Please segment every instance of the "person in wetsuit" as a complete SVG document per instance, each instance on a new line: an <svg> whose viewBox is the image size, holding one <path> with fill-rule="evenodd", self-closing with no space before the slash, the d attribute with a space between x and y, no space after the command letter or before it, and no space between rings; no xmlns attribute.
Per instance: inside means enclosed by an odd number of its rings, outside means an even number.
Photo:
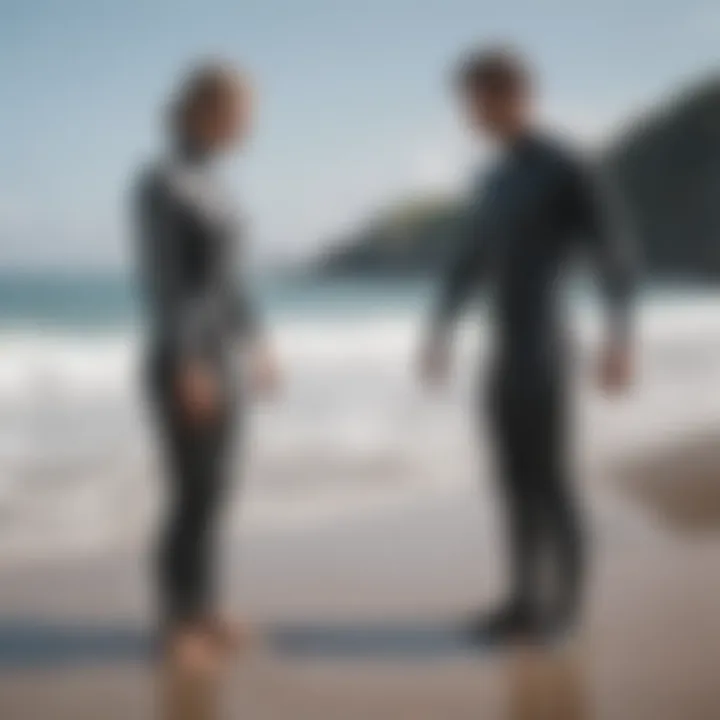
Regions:
<svg viewBox="0 0 720 720"><path fill-rule="evenodd" d="M619 390L629 383L631 373L630 310L634 271L631 251L598 180L574 153L536 128L533 120L531 76L523 60L508 50L492 50L474 55L462 65L458 83L472 126L500 143L501 157L472 201L466 233L444 279L420 365L426 381L443 380L448 368L451 325L471 295L480 287L487 287L494 324L495 350L487 390L501 489L507 505L511 562L511 592L506 604L472 621L472 631L486 639L502 641L517 636L531 636L565 628L577 620L582 598L584 563L582 528L573 493L568 454L569 347L565 334L562 283L568 261L583 247L597 261L607 314L607 338L601 361L601 382L607 391ZM555 566L550 601L544 575L549 560Z"/></svg>
<svg viewBox="0 0 720 720"><path fill-rule="evenodd" d="M143 171L136 188L135 200L140 271L149 321L148 390L162 442L168 485L169 507L160 543L158 577L162 622L172 648L192 661L203 662L236 639L234 627L217 613L215 587L216 536L219 514L228 489L228 477L235 427L241 414L242 387L236 374L238 347L251 350L252 382L268 390L275 380L275 365L262 340L260 325L246 288L236 280L239 232L236 208L217 175L214 160L246 137L252 101L246 82L233 70L217 64L197 68L186 79L171 110L171 149L169 155Z"/></svg>

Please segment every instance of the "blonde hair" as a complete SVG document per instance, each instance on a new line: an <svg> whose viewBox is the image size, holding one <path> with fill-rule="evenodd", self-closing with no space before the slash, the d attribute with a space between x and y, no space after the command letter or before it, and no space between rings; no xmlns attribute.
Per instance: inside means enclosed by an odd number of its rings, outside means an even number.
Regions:
<svg viewBox="0 0 720 720"><path fill-rule="evenodd" d="M248 91L248 81L243 73L229 64L217 60L200 64L191 69L184 77L170 104L168 116L168 127L175 136L185 136L189 131L193 116L202 108L217 108L234 96L241 96Z"/></svg>

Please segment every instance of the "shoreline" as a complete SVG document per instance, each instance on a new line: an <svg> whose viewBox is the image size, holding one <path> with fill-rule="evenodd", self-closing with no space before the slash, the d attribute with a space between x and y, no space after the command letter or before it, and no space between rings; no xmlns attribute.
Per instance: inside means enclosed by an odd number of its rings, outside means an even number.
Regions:
<svg viewBox="0 0 720 720"><path fill-rule="evenodd" d="M360 627L378 633L379 641L397 645L399 629L410 627L445 633L473 608L490 602L501 586L502 573L497 516L491 528L471 488L311 528L247 535L239 544L233 541L227 560L229 594L237 611L271 633L288 627L304 633L316 650L310 657L296 657L279 647L260 646L241 659L223 685L223 696L233 715L257 718L398 718L398 712L420 718L475 718L480 707L487 718L533 717L527 693L560 698L576 708L558 720L713 720L720 711L720 698L716 691L716 669L720 663L720 629L715 621L720 589L717 561L720 551L720 515L678 524L657 508L668 507L667 477L674 476L678 491L706 506L709 493L719 493L714 436L627 469L646 495L612 486L597 487L586 495L594 521L595 569L587 621L579 638L558 655L523 660L519 653L488 653L476 657L424 647L414 634L410 650L357 657L351 641ZM117 632L127 641L148 626L147 573L137 556L110 556L2 573L0 609L4 627L24 619L66 630ZM0 673L0 707L14 708L7 720L46 718L51 707L53 720L90 720L107 697L149 718L154 673L125 646L129 656L118 651L99 664L92 656L44 669L42 664ZM704 447L706 459L692 482L687 471ZM657 462L665 469L666 479L657 484ZM102 720L116 717L111 708ZM584 688L579 706L578 683Z"/></svg>

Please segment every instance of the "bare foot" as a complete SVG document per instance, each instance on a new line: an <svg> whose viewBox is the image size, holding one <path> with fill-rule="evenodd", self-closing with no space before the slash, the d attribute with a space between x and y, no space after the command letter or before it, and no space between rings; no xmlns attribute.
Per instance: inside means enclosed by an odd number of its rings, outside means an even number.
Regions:
<svg viewBox="0 0 720 720"><path fill-rule="evenodd" d="M170 641L168 658L171 666L181 673L191 675L196 677L213 675L218 669L221 658L216 644L201 627L188 627L177 631Z"/></svg>
<svg viewBox="0 0 720 720"><path fill-rule="evenodd" d="M169 639L159 698L159 716L165 720L193 720L218 717L219 682L222 657L216 643L201 626L195 625L175 630Z"/></svg>

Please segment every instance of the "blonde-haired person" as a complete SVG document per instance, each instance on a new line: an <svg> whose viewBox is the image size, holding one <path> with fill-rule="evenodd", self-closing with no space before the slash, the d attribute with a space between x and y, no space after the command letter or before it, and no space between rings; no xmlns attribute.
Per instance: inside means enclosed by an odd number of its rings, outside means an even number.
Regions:
<svg viewBox="0 0 720 720"><path fill-rule="evenodd" d="M246 78L228 65L212 63L197 67L184 79L171 105L168 121L170 152L143 172L138 184L135 209L138 229L139 263L149 323L147 385L161 440L167 478L168 508L158 554L158 587L163 636L171 653L201 663L217 657L237 641L236 627L218 614L215 591L216 531L221 508L226 497L231 451L242 406L242 388L249 384L262 391L270 389L277 380L276 367L246 289L236 275L239 234L237 209L218 176L214 161L244 143L251 125L253 96ZM251 383L241 383L236 375L238 341L245 350L251 350Z"/></svg>

